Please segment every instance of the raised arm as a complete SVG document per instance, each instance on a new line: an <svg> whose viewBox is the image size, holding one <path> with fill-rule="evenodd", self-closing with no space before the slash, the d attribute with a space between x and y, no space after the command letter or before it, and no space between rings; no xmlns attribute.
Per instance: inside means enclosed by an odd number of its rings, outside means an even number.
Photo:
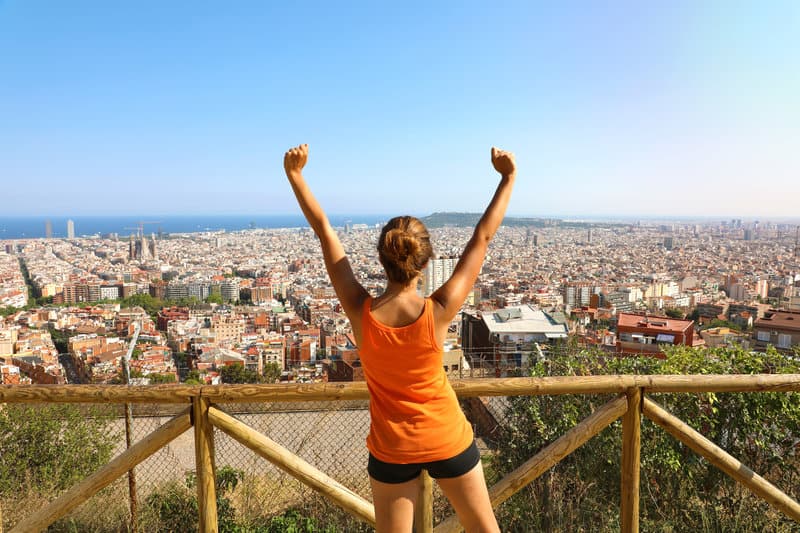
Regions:
<svg viewBox="0 0 800 533"><path fill-rule="evenodd" d="M308 145L304 144L286 151L284 158L284 165L285 171L294 193L306 219L319 239L327 271L336 293L345 312L350 319L354 329L359 327L358 318L364 299L368 294L355 277L337 233L333 230L325 213L308 186L302 174L302 170L308 159Z"/></svg>
<svg viewBox="0 0 800 533"><path fill-rule="evenodd" d="M479 274L490 242L503 220L510 198L516 175L516 167L513 153L500 150L493 147L491 151L492 166L501 174L501 180L490 203L476 226L472 236L468 242L449 280L430 296L436 302L435 313L437 327L441 326L446 327L459 311L468 293L472 289Z"/></svg>

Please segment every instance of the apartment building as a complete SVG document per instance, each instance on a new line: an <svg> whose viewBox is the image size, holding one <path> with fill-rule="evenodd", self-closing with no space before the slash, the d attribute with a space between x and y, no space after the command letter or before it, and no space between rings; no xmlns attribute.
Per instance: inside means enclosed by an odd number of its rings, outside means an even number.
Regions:
<svg viewBox="0 0 800 533"><path fill-rule="evenodd" d="M705 344L704 340L695 334L693 321L626 313L620 313L618 317L617 330L617 352L621 354L643 354L660 356L662 345L700 346Z"/></svg>
<svg viewBox="0 0 800 533"><path fill-rule="evenodd" d="M784 311L771 309L761 318L755 320L753 333L754 349L761 351L766 350L767 346L771 345L783 352L791 352L794 347L800 346L800 311Z"/></svg>

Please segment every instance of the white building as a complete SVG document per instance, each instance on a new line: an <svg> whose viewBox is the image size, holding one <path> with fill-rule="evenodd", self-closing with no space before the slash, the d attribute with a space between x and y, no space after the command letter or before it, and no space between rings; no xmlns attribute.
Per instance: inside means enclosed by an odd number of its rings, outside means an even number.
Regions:
<svg viewBox="0 0 800 533"><path fill-rule="evenodd" d="M448 280L452 274L455 267L460 257L442 257L429 260L422 274L422 296L429 296Z"/></svg>
<svg viewBox="0 0 800 533"><path fill-rule="evenodd" d="M101 285L100 288L100 300L117 300L120 296L119 291L119 287L115 285Z"/></svg>

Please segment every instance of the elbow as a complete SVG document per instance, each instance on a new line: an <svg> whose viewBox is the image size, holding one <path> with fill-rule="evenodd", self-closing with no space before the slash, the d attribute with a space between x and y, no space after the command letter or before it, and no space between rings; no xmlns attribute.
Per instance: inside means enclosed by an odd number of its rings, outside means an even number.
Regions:
<svg viewBox="0 0 800 533"><path fill-rule="evenodd" d="M479 225L475 230L473 237L477 242L482 243L488 245L492 239L495 232L488 229Z"/></svg>

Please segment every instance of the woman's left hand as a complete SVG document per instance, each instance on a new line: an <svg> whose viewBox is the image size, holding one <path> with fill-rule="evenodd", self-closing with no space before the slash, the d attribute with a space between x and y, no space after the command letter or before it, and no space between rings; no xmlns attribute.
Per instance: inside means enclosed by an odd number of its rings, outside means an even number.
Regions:
<svg viewBox="0 0 800 533"><path fill-rule="evenodd" d="M302 144L287 151L284 156L284 167L287 177L291 178L300 174L308 159L308 144Z"/></svg>

